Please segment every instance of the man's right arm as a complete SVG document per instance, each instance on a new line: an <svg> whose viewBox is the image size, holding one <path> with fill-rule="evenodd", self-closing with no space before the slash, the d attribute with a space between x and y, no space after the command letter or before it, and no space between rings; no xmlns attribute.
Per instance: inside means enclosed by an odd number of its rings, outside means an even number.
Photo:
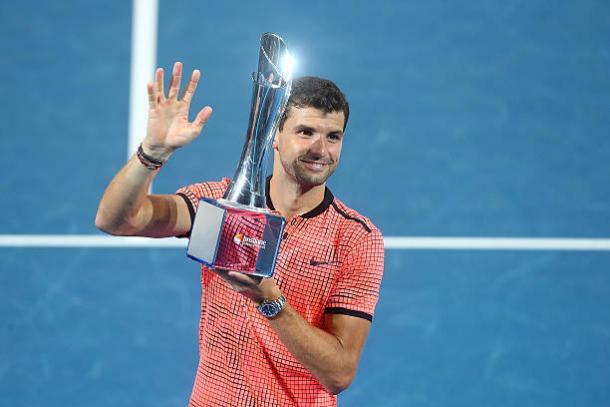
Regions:
<svg viewBox="0 0 610 407"><path fill-rule="evenodd" d="M148 195L149 188L158 170L153 170L142 164L137 156L133 156L114 178L106 189L100 203L96 217L96 226L103 231L116 235L163 237L184 235L190 230L191 224L190 214L186 203L182 197L175 195ZM182 63L175 63L167 96L164 90L162 69L157 69L154 83L148 85L149 111L147 134L142 144L143 153L157 161L165 162L175 150L189 143L199 135L203 126L211 114L212 109L206 105L197 115L193 122L187 121L191 100L198 83L200 75L199 71L194 70L181 99L178 96L182 71Z"/></svg>
<svg viewBox="0 0 610 407"><path fill-rule="evenodd" d="M156 172L148 169L139 162L138 158L134 156L113 179L106 189L100 202L96 218L96 226L101 230L113 235L158 237L181 236L189 232L191 225L191 220L188 208L184 199L177 195L149 195L148 190Z"/></svg>

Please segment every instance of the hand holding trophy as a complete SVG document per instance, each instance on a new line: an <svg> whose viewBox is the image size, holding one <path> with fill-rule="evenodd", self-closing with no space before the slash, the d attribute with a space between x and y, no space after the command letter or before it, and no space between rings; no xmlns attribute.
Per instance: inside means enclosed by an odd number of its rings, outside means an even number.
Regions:
<svg viewBox="0 0 610 407"><path fill-rule="evenodd" d="M284 219L266 209L265 183L267 155L281 117L285 109L290 93L292 80L291 76L290 55L284 40L274 33L264 33L261 39L258 67L258 71L253 74L253 89L250 115L246 140L235 175L222 199L214 200L205 198L200 201L193 225L187 253L189 257L212 268L223 270L239 271L246 274L270 278L273 272L284 226Z"/></svg>

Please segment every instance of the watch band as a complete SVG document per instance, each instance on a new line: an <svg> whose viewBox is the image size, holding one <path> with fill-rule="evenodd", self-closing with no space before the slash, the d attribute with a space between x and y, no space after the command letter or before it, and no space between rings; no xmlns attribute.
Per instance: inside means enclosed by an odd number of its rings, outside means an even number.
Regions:
<svg viewBox="0 0 610 407"><path fill-rule="evenodd" d="M263 315L268 318L272 318L276 316L281 312L285 305L286 301L285 297L282 295L275 300L269 301L266 300L260 303L257 308L259 312Z"/></svg>

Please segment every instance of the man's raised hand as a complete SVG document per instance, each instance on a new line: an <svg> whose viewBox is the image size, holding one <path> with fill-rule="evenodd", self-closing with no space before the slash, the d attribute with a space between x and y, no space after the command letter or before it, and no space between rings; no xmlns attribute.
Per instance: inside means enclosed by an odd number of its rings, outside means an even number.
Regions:
<svg viewBox="0 0 610 407"><path fill-rule="evenodd" d="M156 69L154 82L147 85L149 104L149 112L147 134L142 144L144 151L149 155L159 160L164 161L177 149L189 143L199 135L203 126L212 113L211 107L207 106L200 110L193 122L188 121L190 104L200 78L200 70L194 70L186 87L180 99L179 94L182 71L182 63L176 61L174 65L167 95L164 89L164 72L162 68Z"/></svg>

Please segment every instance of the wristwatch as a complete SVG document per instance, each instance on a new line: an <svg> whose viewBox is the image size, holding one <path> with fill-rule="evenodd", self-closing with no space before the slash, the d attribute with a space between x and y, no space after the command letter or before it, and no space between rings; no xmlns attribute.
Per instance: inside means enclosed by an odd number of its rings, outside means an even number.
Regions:
<svg viewBox="0 0 610 407"><path fill-rule="evenodd" d="M263 315L268 318L272 318L276 316L281 312L285 305L286 301L285 297L282 295L275 300L271 301L264 300L259 304L257 308L259 312Z"/></svg>

